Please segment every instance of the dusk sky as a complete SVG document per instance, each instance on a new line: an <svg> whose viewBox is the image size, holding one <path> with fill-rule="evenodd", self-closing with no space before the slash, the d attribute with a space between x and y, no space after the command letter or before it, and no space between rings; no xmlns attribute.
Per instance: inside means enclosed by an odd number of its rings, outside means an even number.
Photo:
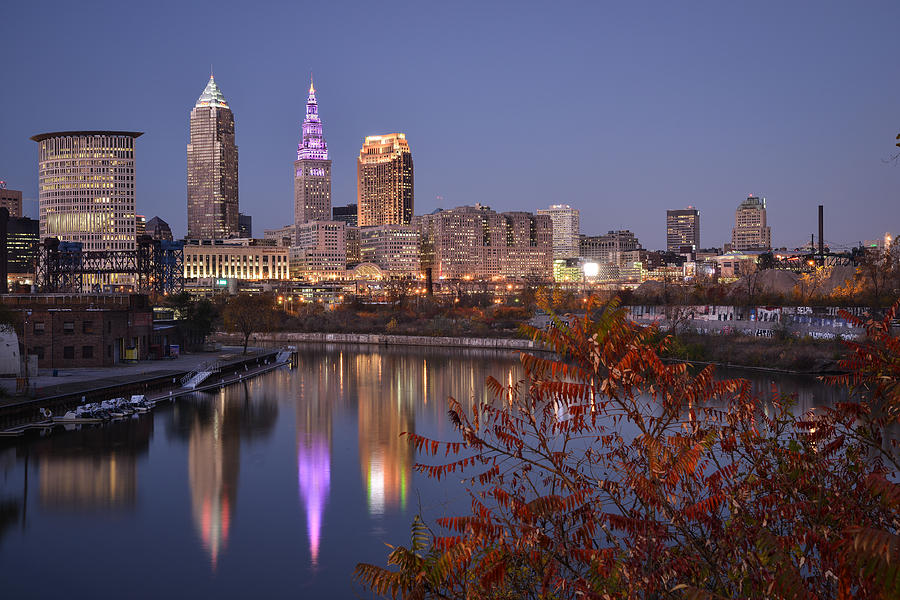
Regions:
<svg viewBox="0 0 900 600"><path fill-rule="evenodd" d="M415 165L415 214L479 202L498 210L534 210L559 202L580 208L582 234L630 228L648 249L665 247L665 209L694 205L701 210L701 246L718 246L729 240L736 207L749 193L767 197L774 246L794 247L808 241L816 226L816 205L825 204L825 239L837 250L900 228L900 164L890 161L900 124L899 2L696 2L320 2L10 2L4 5L0 126L0 179L25 193L27 214L37 216L37 145L28 137L43 132L85 129L143 130L136 146L137 213L168 220L177 238L186 233L186 149L190 111L206 84L211 68L236 117L241 211L252 215L255 234L293 221L292 170L312 71L333 168L333 205L356 202L356 158L364 136L399 131L407 134Z"/></svg>

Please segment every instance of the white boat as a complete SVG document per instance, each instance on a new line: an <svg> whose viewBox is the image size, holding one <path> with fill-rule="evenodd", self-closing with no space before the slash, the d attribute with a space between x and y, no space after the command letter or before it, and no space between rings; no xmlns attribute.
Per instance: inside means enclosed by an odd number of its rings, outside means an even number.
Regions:
<svg viewBox="0 0 900 600"><path fill-rule="evenodd" d="M153 406L146 400L144 395L132 395L128 403L131 408L136 412L141 413L148 413Z"/></svg>

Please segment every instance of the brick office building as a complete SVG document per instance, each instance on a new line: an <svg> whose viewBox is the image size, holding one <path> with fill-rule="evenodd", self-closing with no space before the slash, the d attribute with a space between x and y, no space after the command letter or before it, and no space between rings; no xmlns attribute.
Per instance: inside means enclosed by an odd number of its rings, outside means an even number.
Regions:
<svg viewBox="0 0 900 600"><path fill-rule="evenodd" d="M28 355L37 355L39 367L48 369L110 366L123 361L148 359L153 332L152 310L145 295L35 294L7 294L0 297L0 303L18 315L17 334Z"/></svg>

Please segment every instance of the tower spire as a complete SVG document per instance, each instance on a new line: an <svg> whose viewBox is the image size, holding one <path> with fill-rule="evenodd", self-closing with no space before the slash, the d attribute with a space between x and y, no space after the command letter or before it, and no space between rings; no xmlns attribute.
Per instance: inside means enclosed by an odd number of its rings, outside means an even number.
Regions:
<svg viewBox="0 0 900 600"><path fill-rule="evenodd" d="M322 124L318 112L318 107L313 80L311 73L310 80L309 96L306 105L306 115L302 125L302 133L297 156L298 160L304 158L312 158L322 160L328 160L327 145L324 139L322 131Z"/></svg>

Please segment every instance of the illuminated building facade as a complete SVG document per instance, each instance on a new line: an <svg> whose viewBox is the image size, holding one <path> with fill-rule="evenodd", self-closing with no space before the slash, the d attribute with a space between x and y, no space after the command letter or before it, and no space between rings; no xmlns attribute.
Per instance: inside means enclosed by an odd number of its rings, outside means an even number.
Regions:
<svg viewBox="0 0 900 600"><path fill-rule="evenodd" d="M414 208L414 184L412 155L405 134L400 133L366 137L358 158L358 226L363 227L386 225L410 225Z"/></svg>
<svg viewBox="0 0 900 600"><path fill-rule="evenodd" d="M255 240L244 240L232 243L215 240L190 241L184 248L184 278L194 280L206 278L248 280L289 280L288 248L282 246L264 245Z"/></svg>
<svg viewBox="0 0 900 600"><path fill-rule="evenodd" d="M751 195L738 206L735 217L735 226L732 231L732 242L731 249L736 251L753 250L771 250L771 230L767 223L766 199Z"/></svg>
<svg viewBox="0 0 900 600"><path fill-rule="evenodd" d="M580 220L580 211L563 204L552 205L547 209L537 209L537 214L550 216L552 224L552 236L553 258L558 259L574 258L578 256L579 250Z"/></svg>
<svg viewBox="0 0 900 600"><path fill-rule="evenodd" d="M678 253L682 247L690 246L694 252L700 248L700 211L690 206L685 209L667 210L666 224L667 242L667 251Z"/></svg>
<svg viewBox="0 0 900 600"><path fill-rule="evenodd" d="M580 242L580 256L585 264L591 264L596 272L587 277L594 281L641 281L643 270L641 260L643 249L638 239L633 232L626 230L615 230L599 236L582 236Z"/></svg>
<svg viewBox="0 0 900 600"><path fill-rule="evenodd" d="M346 242L345 223L337 221L312 221L296 225L297 238L297 244L290 249L290 271L296 277L303 277L315 279L343 277L346 267Z"/></svg>
<svg viewBox="0 0 900 600"><path fill-rule="evenodd" d="M16 217L14 218L22 217L22 191L7 189L5 181L0 181L0 208L8 208L10 218Z"/></svg>
<svg viewBox="0 0 900 600"><path fill-rule="evenodd" d="M82 242L84 250L135 250L136 233L135 210L135 139L143 133L114 131L70 131L35 135L31 139L39 143L39 215L41 240L51 236L65 241Z"/></svg>
<svg viewBox="0 0 900 600"><path fill-rule="evenodd" d="M477 204L432 213L416 218L421 236L421 256L423 267L430 267L434 278L452 279L501 277L508 278L535 277L549 279L552 275L552 223L550 215L521 212L496 213L488 207Z"/></svg>
<svg viewBox="0 0 900 600"><path fill-rule="evenodd" d="M641 250L642 246L634 233L628 230L615 230L599 236L583 236L580 241L580 256L587 261L591 261L599 263L622 263L623 257L630 258L632 252Z"/></svg>
<svg viewBox="0 0 900 600"><path fill-rule="evenodd" d="M360 257L362 262L375 263L392 278L405 278L418 276L420 269L419 244L419 235L417 229L410 225L383 225L381 226L360 228Z"/></svg>
<svg viewBox="0 0 900 600"><path fill-rule="evenodd" d="M15 279L12 275L34 275L34 266L35 246L39 240L39 221L32 219L24 218L10 218L7 225L7 271L11 279Z"/></svg>
<svg viewBox="0 0 900 600"><path fill-rule="evenodd" d="M323 135L322 123L319 116L315 89L311 81L306 108L306 116L302 126L302 138L298 146L297 159L294 163L294 226L310 221L331 221L331 162L328 158L327 145Z"/></svg>
<svg viewBox="0 0 900 600"><path fill-rule="evenodd" d="M191 112L190 121L190 142L187 147L187 209L188 225L187 238L192 239L225 239L239 236L238 181L238 149L235 142L235 126L233 114L224 96L211 75L208 83Z"/></svg>
<svg viewBox="0 0 900 600"><path fill-rule="evenodd" d="M136 238L146 234L146 217L143 215L135 215L135 230Z"/></svg>
<svg viewBox="0 0 900 600"><path fill-rule="evenodd" d="M360 233L360 228L353 226L349 226L345 227L346 255L347 267L355 266L361 262Z"/></svg>

